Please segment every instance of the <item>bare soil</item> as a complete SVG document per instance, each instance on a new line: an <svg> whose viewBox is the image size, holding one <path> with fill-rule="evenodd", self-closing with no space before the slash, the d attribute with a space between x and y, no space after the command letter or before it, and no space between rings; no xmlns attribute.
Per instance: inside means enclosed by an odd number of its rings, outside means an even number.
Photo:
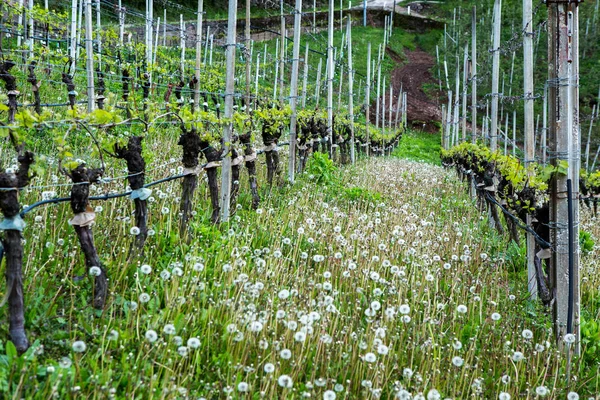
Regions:
<svg viewBox="0 0 600 400"><path fill-rule="evenodd" d="M399 65L392 73L392 81L394 93L394 99L393 110L395 115L397 96L401 87L403 91L407 93L407 115L408 123L414 128L430 132L438 132L438 127L434 124L441 121L441 109L437 100L431 98L424 92L423 85L427 83L438 84L430 72L435 63L434 57L422 50L418 49L414 51L405 50L405 59L387 47L386 52ZM371 106L372 123L375 119L375 101ZM388 94L386 100L389 99L389 91ZM437 94L433 95L438 98Z"/></svg>

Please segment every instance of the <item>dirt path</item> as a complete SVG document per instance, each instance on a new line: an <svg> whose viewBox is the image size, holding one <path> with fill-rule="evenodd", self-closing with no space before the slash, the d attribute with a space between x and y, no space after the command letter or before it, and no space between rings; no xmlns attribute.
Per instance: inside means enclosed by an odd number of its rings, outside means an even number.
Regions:
<svg viewBox="0 0 600 400"><path fill-rule="evenodd" d="M439 129L434 125L434 121L441 121L441 109L434 99L430 98L423 89L423 85L428 83L437 84L430 71L435 63L434 57L422 50L418 49L414 51L405 50L406 60L402 60L400 56L387 48L387 52L390 57L401 65L392 72L392 77L394 93L398 93L401 87L407 94L408 105L407 106L407 117L410 124L419 129L434 132Z"/></svg>

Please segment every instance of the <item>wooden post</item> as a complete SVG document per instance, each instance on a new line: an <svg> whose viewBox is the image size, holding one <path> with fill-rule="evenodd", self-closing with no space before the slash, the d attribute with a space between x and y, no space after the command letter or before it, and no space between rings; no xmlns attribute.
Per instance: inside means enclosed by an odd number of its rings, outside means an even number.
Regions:
<svg viewBox="0 0 600 400"><path fill-rule="evenodd" d="M181 53L180 60L180 73L182 81L184 79L185 71L185 46L186 48L185 39L185 26L183 20L183 16L184 15L180 14L180 49Z"/></svg>
<svg viewBox="0 0 600 400"><path fill-rule="evenodd" d="M529 174L529 166L535 162L535 143L534 120L534 101L533 97L534 93L533 74L533 31L532 0L523 0L523 29L524 33L523 38L524 62L523 61L524 75L524 145L525 149L524 161L524 165ZM536 300L538 295L537 278L535 263L536 245L534 236L530 233L527 233L527 260L528 282L528 289L531 300ZM527 225L531 226L532 217L527 213Z"/></svg>
<svg viewBox="0 0 600 400"><path fill-rule="evenodd" d="M348 17L347 26L347 33L346 35L348 51L348 86L349 96L348 103L350 126L350 155L351 163L354 164L355 162L355 151L354 128L354 94L353 87L354 71L353 66L352 43L352 32L351 21Z"/></svg>
<svg viewBox="0 0 600 400"><path fill-rule="evenodd" d="M279 65L279 101L280 105L283 105L284 93L284 84L285 62L285 42L286 38L285 21L283 5L283 0L280 0L280 21L281 25L280 30L280 44L279 48L280 52Z"/></svg>
<svg viewBox="0 0 600 400"><path fill-rule="evenodd" d="M235 87L236 36L236 28L237 0L229 0L228 15L228 26L226 48L226 83L225 96L224 117L227 121L231 121L233 114L233 99ZM221 188L220 209L221 213L220 218L221 222L227 222L229 218L230 199L231 187L231 163L232 163L230 150L232 138L232 122L227 122L224 127L223 134L223 145L224 157L222 162L221 177Z"/></svg>
<svg viewBox="0 0 600 400"><path fill-rule="evenodd" d="M471 59L471 85L472 89L471 98L471 139L472 143L476 143L477 137L477 39L476 6L473 6L472 13L472 38Z"/></svg>
<svg viewBox="0 0 600 400"><path fill-rule="evenodd" d="M334 68L334 49L333 45L334 25L334 0L329 0L328 29L327 67L327 116L328 120L327 125L327 132L330 145L330 156L332 160L334 151L333 144L333 90Z"/></svg>
<svg viewBox="0 0 600 400"><path fill-rule="evenodd" d="M592 113L591 118L589 129L587 142L585 152L585 171L589 173L590 172L591 172L589 168L589 162L590 148L592 132L593 128L596 109L596 105L594 105L592 109Z"/></svg>
<svg viewBox="0 0 600 400"><path fill-rule="evenodd" d="M315 102L316 106L314 107L318 108L319 107L320 93L321 80L322 68L322 58L320 58L317 70L317 75L315 91Z"/></svg>
<svg viewBox="0 0 600 400"><path fill-rule="evenodd" d="M370 113L370 97L372 77L371 76L371 44L369 41L367 49L367 72L365 94L365 109L366 116L365 124L366 148L366 152L367 158L369 155L369 142L370 134L369 136ZM365 9L365 16L366 14L366 7ZM366 6L366 0L365 1L365 8Z"/></svg>
<svg viewBox="0 0 600 400"><path fill-rule="evenodd" d="M378 78L377 76L376 105L376 121L375 125L378 130L380 127L380 112L381 114L380 107L381 85L381 63L379 60L377 70Z"/></svg>
<svg viewBox="0 0 600 400"><path fill-rule="evenodd" d="M290 88L290 106L292 111L290 120L289 167L288 175L289 177L289 182L293 184L295 180L296 158L297 121L297 108L298 86L300 44L301 24L302 0L296 0L296 4L294 12L294 36L292 62L292 70Z"/></svg>
<svg viewBox="0 0 600 400"><path fill-rule="evenodd" d="M468 45L466 45L464 50L463 67L463 84L462 107L462 141L466 141L467 129L467 103L468 79L469 75L468 68Z"/></svg>
<svg viewBox="0 0 600 400"><path fill-rule="evenodd" d="M95 104L94 75L93 42L92 31L93 33L92 24L92 0L86 0L85 19L85 23L86 27L85 32L86 38L87 78L88 111L88 112L93 112Z"/></svg>
<svg viewBox="0 0 600 400"><path fill-rule="evenodd" d="M558 173L551 182L550 195L550 217L552 252L550 260L550 280L554 295L553 312L556 338L559 348L564 348L568 354L578 355L580 350L579 273L579 200L579 120L578 97L579 75L578 35L578 4L565 1L548 2L548 47L549 83L548 98L550 146L553 156L551 163L555 166L562 162L568 162L568 171L567 175ZM575 343L566 346L563 339L567 333L575 334Z"/></svg>
<svg viewBox="0 0 600 400"><path fill-rule="evenodd" d="M197 22L196 29L196 49L195 72L195 76L196 84L194 94L194 109L199 109L200 105L200 74L202 55L202 39L203 17L203 0L198 0Z"/></svg>
<svg viewBox="0 0 600 400"><path fill-rule="evenodd" d="M493 52L492 81L491 130L490 133L490 150L494 153L497 149L498 123L498 106L500 93L499 92L499 79L500 57L500 45L501 23L501 10L502 0L495 0L494 5L493 41L493 47L491 51Z"/></svg>
<svg viewBox="0 0 600 400"><path fill-rule="evenodd" d="M70 39L70 45L69 54L72 64L69 70L72 75L75 71L76 52L77 44L76 38L77 26L77 16L78 0L72 0L71 11ZM21 39L18 35L17 40ZM21 1L20 5L22 5L22 0ZM20 43L17 44L20 45Z"/></svg>
<svg viewBox="0 0 600 400"><path fill-rule="evenodd" d="M548 119L548 86L547 82L544 86L544 94L542 114L542 138L541 142L542 152L541 150L542 165L546 167L547 161L547 145L548 123L547 125Z"/></svg>
<svg viewBox="0 0 600 400"><path fill-rule="evenodd" d="M452 123L452 107L453 95L452 90L448 91L448 101L446 121L446 125L444 133L444 149L448 150L450 147L450 138Z"/></svg>
<svg viewBox="0 0 600 400"><path fill-rule="evenodd" d="M306 105L307 95L307 87L308 73L309 65L308 61L309 51L309 45L307 42L305 50L305 56L303 62L304 66L303 73L303 81L302 98L302 102L301 106L303 110L304 109Z"/></svg>

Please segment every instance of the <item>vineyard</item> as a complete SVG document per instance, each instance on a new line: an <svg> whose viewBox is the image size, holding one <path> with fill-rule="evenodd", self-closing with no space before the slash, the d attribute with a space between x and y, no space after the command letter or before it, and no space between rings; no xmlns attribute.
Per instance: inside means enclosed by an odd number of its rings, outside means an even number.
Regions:
<svg viewBox="0 0 600 400"><path fill-rule="evenodd" d="M0 316L0 393L2 398L109 398L138 399L295 398L352 399L543 398L594 399L600 394L600 285L597 212L600 184L597 165L598 67L598 2L537 4L522 31L521 3L506 0L500 24L501 0L484 0L468 6L456 0L438 4L387 1L315 2L224 2L223 6L199 0L197 9L167 1L132 2L11 0L0 6L0 263L5 275ZM551 21L567 19L568 45ZM567 79L560 67L562 45L569 51ZM533 50L535 63L516 55L521 47ZM579 46L578 15L588 20Z"/></svg>

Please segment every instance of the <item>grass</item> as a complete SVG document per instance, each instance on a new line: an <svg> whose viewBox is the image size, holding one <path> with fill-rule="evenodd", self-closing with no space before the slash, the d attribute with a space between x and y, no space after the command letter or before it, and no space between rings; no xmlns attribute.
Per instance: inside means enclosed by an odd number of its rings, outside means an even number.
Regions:
<svg viewBox="0 0 600 400"><path fill-rule="evenodd" d="M398 147L394 151L392 155L396 157L437 165L441 165L440 154L440 135L414 130L408 130L403 136Z"/></svg>

